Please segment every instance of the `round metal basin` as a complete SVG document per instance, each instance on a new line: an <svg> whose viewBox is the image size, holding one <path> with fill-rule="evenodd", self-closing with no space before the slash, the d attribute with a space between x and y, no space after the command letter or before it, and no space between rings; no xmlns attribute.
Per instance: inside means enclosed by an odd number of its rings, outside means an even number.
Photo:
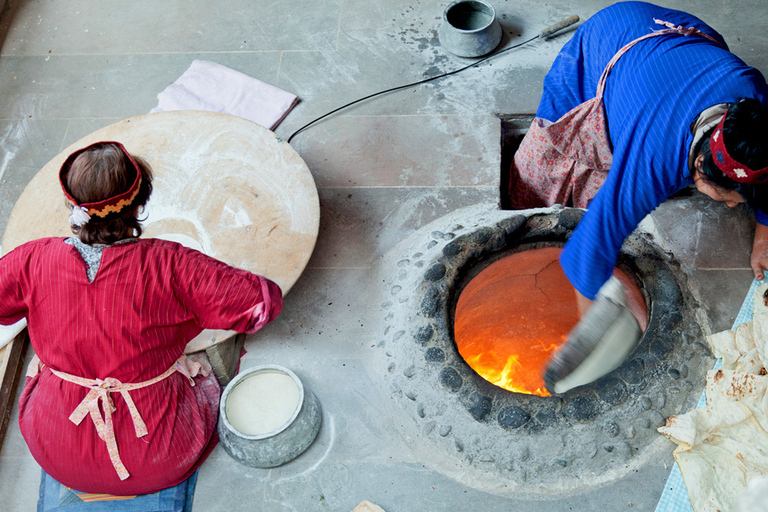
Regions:
<svg viewBox="0 0 768 512"><path fill-rule="evenodd" d="M443 20L438 32L438 37L441 44L446 50L460 57L478 57L488 54L498 46L502 38L502 29L496 17L496 12L492 5L484 0L455 0L447 7L443 14Z"/></svg>
<svg viewBox="0 0 768 512"><path fill-rule="evenodd" d="M269 468L279 466L296 458L310 446L318 434L321 423L321 409L318 401L312 392L305 388L297 376L289 369L276 365L265 365L250 368L238 375L226 387L221 398L219 419L217 427L219 436L225 449L234 459L247 466L261 468ZM269 432L253 434L243 433L231 423L227 411L227 402L235 388L245 383L250 378L265 373L278 373L289 377L298 388L299 394L298 402L289 419Z"/></svg>

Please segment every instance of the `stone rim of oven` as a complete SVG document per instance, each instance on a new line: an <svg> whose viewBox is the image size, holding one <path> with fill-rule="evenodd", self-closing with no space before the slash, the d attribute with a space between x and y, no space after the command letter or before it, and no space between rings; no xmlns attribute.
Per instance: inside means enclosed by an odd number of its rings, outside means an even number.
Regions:
<svg viewBox="0 0 768 512"><path fill-rule="evenodd" d="M620 265L638 279L650 312L647 332L625 364L592 384L550 397L513 393L497 387L481 378L460 356L453 340L453 308L463 285L482 268L502 256L524 249L562 244L572 232L583 214L582 210L559 208L485 213L463 218L460 213L437 221L409 238L404 251L393 251L384 275L394 276L388 283L381 347L385 347L385 378L390 384L393 399L415 420L418 436L431 441L428 451L447 455L458 467L445 471L473 486L477 479L465 475L474 468L494 477L495 482L480 486L501 493L522 490L549 494L567 492L617 479L638 466L655 451L650 447L662 438L655 430L670 416L695 405L711 355L706 345L692 282L668 253L654 242L653 234L639 230L624 244Z"/></svg>

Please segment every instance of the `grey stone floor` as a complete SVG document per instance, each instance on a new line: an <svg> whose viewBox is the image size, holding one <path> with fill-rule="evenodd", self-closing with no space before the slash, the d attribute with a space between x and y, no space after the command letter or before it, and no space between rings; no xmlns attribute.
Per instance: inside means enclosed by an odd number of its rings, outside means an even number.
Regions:
<svg viewBox="0 0 768 512"><path fill-rule="evenodd" d="M248 469L233 462L219 446L201 469L194 510L349 510L366 498L389 512L463 510L601 511L654 509L670 467L670 455L599 489L586 484L584 493L535 502L525 495L499 496L454 481L424 466L412 445L419 441L402 434L384 391L376 388L370 346L377 341L373 327L380 313L374 283L368 282L376 261L406 235L457 208L496 200L499 159L499 114L535 112L544 76L568 34L547 42L538 41L457 76L371 100L332 117L296 137L293 144L311 168L319 190L322 216L318 243L307 270L289 295L281 318L248 340L244 367L266 362L292 367L322 402L324 423L317 442L295 462L273 470ZM150 0L6 0L0 18L0 233L16 200L33 175L64 147L94 130L124 118L147 113L156 103L156 94L178 77L195 58L216 61L299 95L301 102L276 130L283 138L316 116L362 95L453 69L470 62L447 54L437 43L436 31L447 0L284 0L158 1ZM748 265L753 225L749 215L697 196L669 201L653 214L675 254L699 279L714 331L729 327L752 277ZM697 14L722 32L734 52L765 73L768 69L768 47L763 30L768 20L768 4L763 0L737 0L725 3L708 0L670 0L661 3ZM584 19L611 2L603 0L551 0L547 2L493 0L505 31L504 45L513 44L574 13ZM34 511L40 472L20 436L15 415L0 457L0 510Z"/></svg>

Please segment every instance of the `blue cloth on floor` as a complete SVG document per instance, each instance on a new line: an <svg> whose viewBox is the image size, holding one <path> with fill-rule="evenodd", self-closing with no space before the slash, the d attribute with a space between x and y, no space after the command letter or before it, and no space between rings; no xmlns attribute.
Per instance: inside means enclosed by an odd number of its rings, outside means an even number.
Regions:
<svg viewBox="0 0 768 512"><path fill-rule="evenodd" d="M64 486L42 471L37 512L184 512L190 512L192 508L193 496L198 472L193 473L188 479L176 486L151 494L137 496L133 498L107 501L98 501L84 502L76 493Z"/></svg>
<svg viewBox="0 0 768 512"><path fill-rule="evenodd" d="M688 496L687 488L683 480L679 465L675 463L663 491L657 506L654 512L693 512ZM738 314L731 329L735 329L739 326L753 319L754 292L763 281L754 280L749 290ZM696 408L700 408L706 405L706 397L703 392ZM718 360L713 368L718 369L722 367L722 361Z"/></svg>

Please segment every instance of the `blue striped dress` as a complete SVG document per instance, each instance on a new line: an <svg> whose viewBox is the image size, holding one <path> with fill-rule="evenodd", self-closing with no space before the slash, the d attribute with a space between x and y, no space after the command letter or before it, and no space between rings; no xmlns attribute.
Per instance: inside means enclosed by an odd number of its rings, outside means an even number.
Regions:
<svg viewBox="0 0 768 512"><path fill-rule="evenodd" d="M665 35L644 40L632 48L620 59L607 79L604 101L610 141L613 147L613 162L604 184L562 252L561 263L567 277L580 293L589 298L594 298L601 285L610 277L622 244L643 218L675 192L693 182L687 164L687 155L693 139L690 127L702 111L715 104L732 102L744 97L756 98L768 107L768 87L762 74L728 51L722 36L692 15L642 2L626 2L616 4L599 12L584 23L560 52L544 81L543 96L536 115L554 122L574 107L594 96L599 78L608 61L625 44L652 31L666 28L654 22L654 18L689 27L694 27L722 42L723 47L701 36ZM758 211L757 220L762 224L768 224L768 215Z"/></svg>

